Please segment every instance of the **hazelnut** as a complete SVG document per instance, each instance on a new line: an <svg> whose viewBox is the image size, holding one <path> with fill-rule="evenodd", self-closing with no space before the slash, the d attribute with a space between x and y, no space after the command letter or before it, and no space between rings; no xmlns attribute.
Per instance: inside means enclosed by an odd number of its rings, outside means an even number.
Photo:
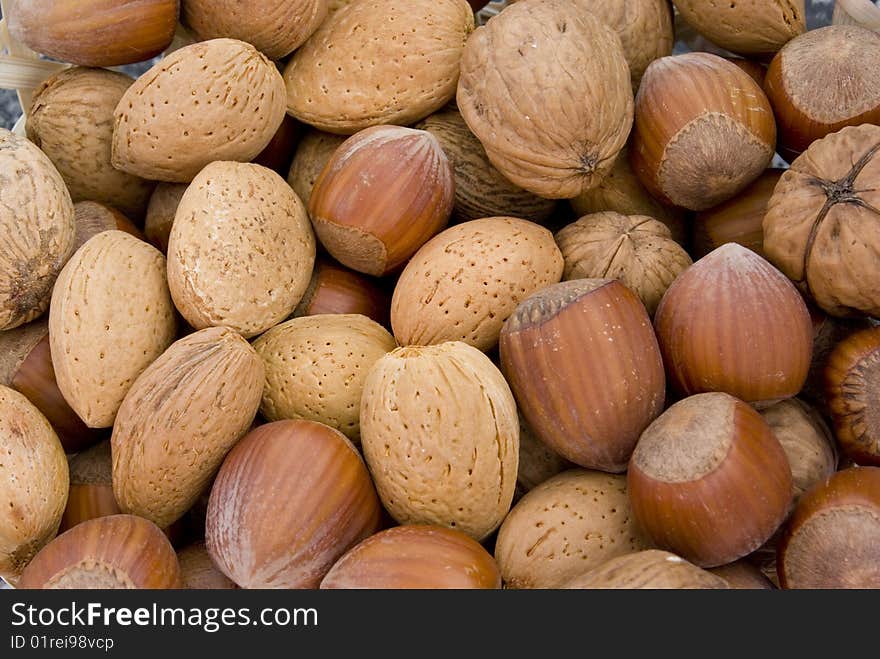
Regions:
<svg viewBox="0 0 880 659"><path fill-rule="evenodd" d="M764 88L773 108L779 132L780 153L790 162L815 141L848 126L880 122L880 34L859 26L839 25L812 30L794 39L777 54L768 68Z"/></svg>
<svg viewBox="0 0 880 659"><path fill-rule="evenodd" d="M251 162L258 164L273 170L282 176L286 176L290 168L297 144L303 131L303 126L289 115L285 115L281 124L267 145Z"/></svg>
<svg viewBox="0 0 880 659"><path fill-rule="evenodd" d="M614 212L602 212L585 216L561 230L555 237L565 260L563 280L598 278L617 279L638 295L650 315L654 313L664 293L675 278L693 263L684 248L672 239L668 227L650 217L638 215L628 217Z"/></svg>
<svg viewBox="0 0 880 659"><path fill-rule="evenodd" d="M359 132L344 142L335 152L316 181L309 200L309 213L319 240L331 255L343 264L364 274L385 275L399 268L432 236L446 226L451 214L454 198L454 185L452 168L438 141L428 132L394 126L376 126Z"/></svg>
<svg viewBox="0 0 880 659"><path fill-rule="evenodd" d="M880 466L880 383L880 327L873 327L852 334L838 343L829 357L825 372L826 396L838 440L845 454L857 464Z"/></svg>
<svg viewBox="0 0 880 659"><path fill-rule="evenodd" d="M329 259L318 257L308 286L293 315L299 317L326 314L359 314L365 316L386 327L390 327L390 294L385 290L380 281L349 269Z"/></svg>
<svg viewBox="0 0 880 659"><path fill-rule="evenodd" d="M87 240L101 232L111 230L119 230L145 241L145 235L124 215L115 209L102 203L91 201L82 201L74 204L76 229L74 251L83 245Z"/></svg>
<svg viewBox="0 0 880 659"><path fill-rule="evenodd" d="M59 531L64 532L88 520L122 513L113 494L111 446L109 441L103 441L69 459L70 491Z"/></svg>
<svg viewBox="0 0 880 659"><path fill-rule="evenodd" d="M770 104L758 84L745 72L727 60L708 53L689 53L655 60L647 69L635 101L635 118L630 155L633 169L650 193L661 201L693 210L704 210L732 198L760 175L769 164L775 152L776 128Z"/></svg>
<svg viewBox="0 0 880 659"><path fill-rule="evenodd" d="M623 472L639 435L663 409L665 387L663 365L647 312L635 294L616 280L583 279L566 282L545 288L524 301L506 323L501 333L500 352L502 368L513 390L524 418L538 437L561 456L581 466L613 472Z"/></svg>
<svg viewBox="0 0 880 659"><path fill-rule="evenodd" d="M785 453L761 415L745 403L725 393L706 393L687 398L673 405L644 431L634 451L627 476L629 495L636 521L657 546L674 552L701 567L714 567L732 562L756 550L768 540L785 518L791 502L792 476Z"/></svg>
<svg viewBox="0 0 880 659"><path fill-rule="evenodd" d="M189 186L185 184L166 183L160 182L153 191L147 209L144 230L147 240L164 254L167 254L169 238L178 206L183 195Z"/></svg>
<svg viewBox="0 0 880 659"><path fill-rule="evenodd" d="M676 555L662 550L650 549L613 558L566 583L563 588L572 589L727 589L729 586L725 579L698 567Z"/></svg>
<svg viewBox="0 0 880 659"><path fill-rule="evenodd" d="M777 566L781 587L791 588L880 588L880 467L862 467L845 469L833 475L802 498L787 527L779 547Z"/></svg>
<svg viewBox="0 0 880 659"><path fill-rule="evenodd" d="M809 313L800 295L789 280L757 254L736 243L728 243L708 254L679 276L666 293L658 308L655 318L655 328L671 386L685 395L714 391L721 391L763 406L796 395L804 383L809 368L813 336Z"/></svg>

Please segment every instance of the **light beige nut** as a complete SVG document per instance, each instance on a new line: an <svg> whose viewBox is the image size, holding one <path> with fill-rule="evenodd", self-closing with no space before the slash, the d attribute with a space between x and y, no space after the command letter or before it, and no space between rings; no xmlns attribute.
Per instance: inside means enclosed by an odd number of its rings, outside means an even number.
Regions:
<svg viewBox="0 0 880 659"><path fill-rule="evenodd" d="M308 205L312 189L319 176L327 163L338 147L345 141L347 137L313 129L309 129L299 143L293 158L287 179L288 182L306 206Z"/></svg>
<svg viewBox="0 0 880 659"><path fill-rule="evenodd" d="M162 59L130 86L116 107L112 151L113 167L154 181L189 182L207 164L218 160L250 161L266 147L283 121L286 101L283 81L274 64L249 44L232 39L215 39L184 47Z"/></svg>
<svg viewBox="0 0 880 659"><path fill-rule="evenodd" d="M507 516L499 531L495 552L505 586L509 588L555 588L617 556L645 549L649 546L635 525L626 492L626 476L575 469L557 475L527 493Z"/></svg>
<svg viewBox="0 0 880 659"><path fill-rule="evenodd" d="M728 589L728 583L723 577L698 567L674 554L659 550L646 550L616 557L565 584L564 589Z"/></svg>
<svg viewBox="0 0 880 659"><path fill-rule="evenodd" d="M228 326L246 337L252 337L279 323L293 311L308 286L315 260L315 239L303 203L280 176L271 170L255 164L230 162L214 162L199 173L181 199L169 238L168 257L168 280L172 296L180 313L196 329L212 326Z"/></svg>
<svg viewBox="0 0 880 659"><path fill-rule="evenodd" d="M423 246L408 263L396 285L392 299L391 320L395 336L401 345L425 345L453 341L463 341L482 350L492 349L497 343L502 326L520 302L537 290L558 282L562 274L563 258L550 232L537 224L516 218L497 217L480 219L454 226L439 234Z"/></svg>
<svg viewBox="0 0 880 659"><path fill-rule="evenodd" d="M56 278L73 250L75 234L74 206L61 176L48 157L29 141L0 128L0 331L12 329L38 317L46 310Z"/></svg>
<svg viewBox="0 0 880 659"><path fill-rule="evenodd" d="M164 254L167 253L168 242L175 215L181 199L189 184L159 183L151 195L147 209L144 227L144 232L148 240Z"/></svg>
<svg viewBox="0 0 880 659"><path fill-rule="evenodd" d="M250 43L272 60L277 60L285 57L305 42L327 16L327 0L232 0L186 0L182 5L182 21L200 41L220 37L231 37Z"/></svg>
<svg viewBox="0 0 880 659"><path fill-rule="evenodd" d="M134 381L173 341L176 333L176 318L166 279L165 259L155 248L123 231L111 230L96 235L77 251L61 272L53 292L49 318L50 348L58 386L69 405L89 427L111 427L125 395Z"/></svg>
<svg viewBox="0 0 880 659"><path fill-rule="evenodd" d="M260 411L268 421L287 419L305 419L319 422L338 430L357 443L360 438L359 411L364 384L369 370L378 359L397 347L396 341L381 325L360 314L329 314L295 318L272 328L253 343L265 367L266 379Z"/></svg>
<svg viewBox="0 0 880 659"><path fill-rule="evenodd" d="M653 315L664 293L679 274L693 264L685 249L672 239L668 227L648 216L626 216L613 212L602 212L585 216L562 229L555 237L565 261L563 279L618 279L639 296L649 314Z"/></svg>
<svg viewBox="0 0 880 659"><path fill-rule="evenodd" d="M126 215L137 220L143 217L154 183L117 169L111 163L111 151L114 127L114 110L133 80L126 75L108 70L75 67L63 71L46 80L36 91L27 117L26 128L28 138L44 151L56 167L64 180L74 202L85 201L97 201L117 208Z"/></svg>
<svg viewBox="0 0 880 659"><path fill-rule="evenodd" d="M113 490L121 510L152 520L157 526L167 527L192 507L211 482L227 453L248 430L257 412L264 382L263 364L251 346L235 332L227 328L206 328L177 341L143 372L133 384L119 410L111 439L113 462Z"/></svg>
<svg viewBox="0 0 880 659"><path fill-rule="evenodd" d="M517 476L517 497L519 498L539 485L560 473L575 466L567 460L554 451L537 437L520 414L520 438L519 461Z"/></svg>
<svg viewBox="0 0 880 659"><path fill-rule="evenodd" d="M574 8L569 0L524 1L507 8L469 37L463 55L456 102L467 124L482 143L492 164L513 183L546 198L572 198L598 184L611 168L630 131L633 119L633 98L629 70L618 35L590 13Z"/></svg>
<svg viewBox="0 0 880 659"><path fill-rule="evenodd" d="M384 124L409 125L436 111L454 97L458 79L461 54L466 40L474 27L474 13L465 0L364 0L350 4L331 14L307 42L292 57L284 72L287 94L288 112L302 121L323 130L343 134L351 134L366 127Z"/></svg>
<svg viewBox="0 0 880 659"><path fill-rule="evenodd" d="M399 348L379 359L368 374L361 405L360 423L362 448L382 502L393 517L402 524L432 524L455 528L481 541L500 525L510 506L514 492L518 467L519 425L513 396L501 373L483 353L459 341L432 346Z"/></svg>
<svg viewBox="0 0 880 659"><path fill-rule="evenodd" d="M0 385L0 502L0 577L14 583L24 568L38 551L56 535L68 497L69 476L68 465L62 446L48 421L24 396L7 387Z"/></svg>

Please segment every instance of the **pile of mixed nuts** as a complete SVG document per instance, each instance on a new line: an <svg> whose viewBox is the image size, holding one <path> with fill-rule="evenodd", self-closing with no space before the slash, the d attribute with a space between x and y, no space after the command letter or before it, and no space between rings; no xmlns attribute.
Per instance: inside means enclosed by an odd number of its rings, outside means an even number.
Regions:
<svg viewBox="0 0 880 659"><path fill-rule="evenodd" d="M148 0L142 2L19 0L6 3L9 33L28 48L71 65L43 82L26 111L25 137L0 129L0 577L25 588L880 588L880 325L880 118L880 8L868 0L838 2L834 25L806 31L804 1L511 0L476 30L475 12L487 2L440 0ZM687 25L718 47L672 56L675 27ZM162 55L137 81L109 68ZM791 167L770 168L776 153Z"/></svg>

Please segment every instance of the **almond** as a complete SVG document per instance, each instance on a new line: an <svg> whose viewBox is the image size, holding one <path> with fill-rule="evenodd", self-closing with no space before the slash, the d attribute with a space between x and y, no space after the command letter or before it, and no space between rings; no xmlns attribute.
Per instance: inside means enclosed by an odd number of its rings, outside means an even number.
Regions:
<svg viewBox="0 0 880 659"><path fill-rule="evenodd" d="M58 386L68 403L89 427L111 427L124 397L138 375L172 343L176 332L176 319L165 276L165 259L156 249L124 232L113 230L96 235L77 251L62 271L52 295L49 322L51 354Z"/></svg>
<svg viewBox="0 0 880 659"><path fill-rule="evenodd" d="M312 189L316 181L326 164L339 146L345 141L346 137L312 129L304 135L297 148L292 161L287 180L304 204L308 205Z"/></svg>

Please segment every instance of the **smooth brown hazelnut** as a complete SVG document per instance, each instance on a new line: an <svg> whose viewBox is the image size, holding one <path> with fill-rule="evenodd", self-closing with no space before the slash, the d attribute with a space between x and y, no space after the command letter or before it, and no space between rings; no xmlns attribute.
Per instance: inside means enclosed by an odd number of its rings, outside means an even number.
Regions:
<svg viewBox="0 0 880 659"><path fill-rule="evenodd" d="M121 230L145 241L145 236L127 217L117 210L102 203L90 201L82 201L74 204L76 226L75 245L74 250L78 249L90 238L104 231L113 230Z"/></svg>
<svg viewBox="0 0 880 659"><path fill-rule="evenodd" d="M169 238L177 209L183 195L189 186L184 184L160 182L156 187L151 196L146 213L144 232L148 241L163 253L167 255Z"/></svg>
<svg viewBox="0 0 880 659"><path fill-rule="evenodd" d="M288 172L298 143L303 131L303 125L289 115L285 115L284 119L266 147L251 161L274 170L282 176L286 176Z"/></svg>
<svg viewBox="0 0 880 659"><path fill-rule="evenodd" d="M77 525L88 520L122 513L113 494L112 481L112 463L110 441L103 441L69 459L70 481L70 491L59 531L64 532Z"/></svg>
<svg viewBox="0 0 880 659"><path fill-rule="evenodd" d="M391 296L380 281L349 269L327 258L318 258L307 289L293 313L294 317L328 314L358 314L363 315L386 327L390 327L390 312Z"/></svg>

